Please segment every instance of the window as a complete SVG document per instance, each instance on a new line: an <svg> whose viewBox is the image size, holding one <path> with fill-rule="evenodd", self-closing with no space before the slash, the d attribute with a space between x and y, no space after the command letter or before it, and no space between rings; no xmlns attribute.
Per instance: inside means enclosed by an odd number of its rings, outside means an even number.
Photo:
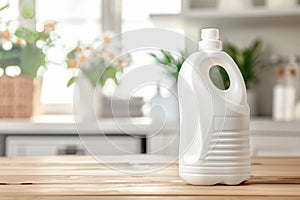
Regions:
<svg viewBox="0 0 300 200"><path fill-rule="evenodd" d="M121 29L123 32L142 28L152 28L157 26L164 27L164 24L153 24L151 19L151 15L160 14L166 15L179 14L181 11L181 0L122 0L122 24ZM153 59L149 55L150 51L145 50L132 53L132 61L131 68L149 65L152 69L148 71L147 70L147 68L143 71L146 71L148 76L156 77L157 83L160 82L170 85L170 81L166 80L166 76L160 67L153 65ZM136 95L142 95L146 99L150 99L155 95L157 91L156 84L154 83L136 92ZM179 49L185 49L185 41L176 41ZM174 27L167 27L170 29L178 32L184 34L183 30L174 25ZM130 89L130 80L128 80L126 85L122 91L126 91L126 87ZM162 87L162 92L166 91ZM140 77L144 76L142 73Z"/></svg>
<svg viewBox="0 0 300 200"><path fill-rule="evenodd" d="M101 36L101 0L45 0L36 0L36 17L38 26L47 22L56 22L56 31L61 38L62 43L61 46L51 50L48 55L54 62L49 64L47 67L48 68L43 77L43 87L41 100L47 112L47 105L52 104L71 104L73 100L73 87L68 88L67 83L70 77L73 75L71 71L66 69L66 65L63 63L67 51L75 47L78 41L85 43L91 43L97 37Z"/></svg>

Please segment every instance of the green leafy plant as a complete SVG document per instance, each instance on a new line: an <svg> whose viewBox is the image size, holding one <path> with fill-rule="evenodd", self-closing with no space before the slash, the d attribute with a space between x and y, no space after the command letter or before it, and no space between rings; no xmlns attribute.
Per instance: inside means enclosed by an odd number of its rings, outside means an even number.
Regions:
<svg viewBox="0 0 300 200"><path fill-rule="evenodd" d="M224 43L223 47L224 51L228 53L231 56L238 66L244 79L245 83L247 89L251 88L253 85L258 79L256 72L256 68L260 67L261 66L261 62L260 58L262 47L262 41L258 39L255 39L248 47L244 48L239 48L233 44L228 42L229 43ZM228 80L224 79L229 82L229 78Z"/></svg>
<svg viewBox="0 0 300 200"><path fill-rule="evenodd" d="M224 43L223 47L224 51L228 53L231 56L238 66L241 72L244 79L245 83L247 89L252 87L253 83L258 80L256 72L256 68L261 66L261 62L260 57L262 46L262 41L256 38L249 46L245 48L239 48L233 44L228 42ZM183 63L188 56L187 52L180 52L180 56L173 56L169 51L161 50L159 53L150 53L150 56L153 57L156 63L167 67L168 72L174 77L177 82L179 72ZM218 88L222 89L226 89L229 87L230 83L229 77L226 71L220 66L216 66L212 72L211 78L214 79L214 83L216 84Z"/></svg>
<svg viewBox="0 0 300 200"><path fill-rule="evenodd" d="M103 87L108 79L112 79L116 84L120 83L118 77L123 73L123 69L130 64L131 58L130 54L125 55L121 58L115 59L119 53L120 47L116 47L113 45L111 45L111 37L105 36L103 40L103 45L99 48L95 50L91 45L84 45L80 43L73 49L68 53L66 63L67 61L68 68L72 69L76 68L80 71L76 76L71 77L67 84L69 86L76 82L79 76L83 76L87 78L90 82L93 87L95 87L99 84Z"/></svg>
<svg viewBox="0 0 300 200"><path fill-rule="evenodd" d="M154 61L158 64L165 66L167 71L176 81L177 83L179 72L184 62L188 56L188 53L184 51L180 51L180 55L178 56L172 55L171 52L165 50L161 50L157 53L151 53L149 54L153 59L154 57Z"/></svg>
<svg viewBox="0 0 300 200"><path fill-rule="evenodd" d="M9 28L9 23L7 23L7 28L0 32L0 68L4 69L10 66L17 66L20 68L21 74L26 75L33 78L36 77L38 69L46 64L46 57L45 53L47 49L52 46L55 39L57 39L50 34L54 31L55 26L54 23L49 23L44 26L44 30L40 32L21 26L14 31Z"/></svg>
<svg viewBox="0 0 300 200"><path fill-rule="evenodd" d="M6 4L0 7L0 11L1 11L9 7L9 3Z"/></svg>
<svg viewBox="0 0 300 200"><path fill-rule="evenodd" d="M229 77L225 69L217 64L210 69L209 74L210 78L216 87L222 90L225 90L229 88L230 86L230 82Z"/></svg>

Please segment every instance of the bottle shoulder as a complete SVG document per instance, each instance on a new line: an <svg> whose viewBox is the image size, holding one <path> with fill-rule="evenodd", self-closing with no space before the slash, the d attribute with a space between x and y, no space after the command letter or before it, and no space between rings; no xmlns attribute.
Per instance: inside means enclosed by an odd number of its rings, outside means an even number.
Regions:
<svg viewBox="0 0 300 200"><path fill-rule="evenodd" d="M210 59L212 62L213 64L216 60L220 65L225 64L236 65L236 64L232 58L226 52L222 51L208 50L204 50L206 51L199 51L195 52L188 57L187 62L188 63L195 64L193 63L205 62L205 60Z"/></svg>
<svg viewBox="0 0 300 200"><path fill-rule="evenodd" d="M207 56L209 57L210 56L218 57L229 58L231 59L231 57L224 51L208 50L204 50L206 51L197 51L193 53L190 57L195 57L202 56L200 57Z"/></svg>

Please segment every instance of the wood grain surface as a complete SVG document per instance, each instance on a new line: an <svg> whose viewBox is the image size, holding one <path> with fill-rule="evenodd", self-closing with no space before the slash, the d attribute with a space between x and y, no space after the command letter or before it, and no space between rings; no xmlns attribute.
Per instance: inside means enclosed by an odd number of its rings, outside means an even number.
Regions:
<svg viewBox="0 0 300 200"><path fill-rule="evenodd" d="M256 158L252 158L252 175L250 180L240 185L236 186L214 185L216 186L194 186L184 183L178 176L178 167L177 162L167 165L162 161L169 160L162 157L140 155L135 158L134 156L129 159L123 156L107 157L103 159L104 164L93 158L88 156L33 157L5 158L0 158L0 199L36 199L50 200L85 199L152 199L156 197L160 199L173 199L176 197L182 199L234 199L288 199L300 199L300 158L268 158L262 157ZM116 169L129 169L136 168L140 170L143 167L159 169L153 173L139 174L133 174L123 173Z"/></svg>

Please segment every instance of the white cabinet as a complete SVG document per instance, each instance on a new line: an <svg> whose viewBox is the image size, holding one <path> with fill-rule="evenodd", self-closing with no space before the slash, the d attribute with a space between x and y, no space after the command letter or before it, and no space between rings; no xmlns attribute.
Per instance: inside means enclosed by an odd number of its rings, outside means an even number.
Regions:
<svg viewBox="0 0 300 200"><path fill-rule="evenodd" d="M252 156L278 156L282 157L289 156L296 156L296 157L300 156L300 132L298 135L286 133L282 132L280 135L275 133L276 132L253 132L251 138L250 142L251 152Z"/></svg>
<svg viewBox="0 0 300 200"><path fill-rule="evenodd" d="M300 157L300 121L283 122L273 121L272 119L264 118L251 119L250 134L250 139L251 155L254 156L293 156Z"/></svg>
<svg viewBox="0 0 300 200"><path fill-rule="evenodd" d="M179 152L179 130L173 130L171 131L162 131L159 133L151 137L147 138L147 153L151 154L160 155L178 156Z"/></svg>
<svg viewBox="0 0 300 200"><path fill-rule="evenodd" d="M107 118L97 121L91 121L83 123L74 123L74 116L50 116L47 115L43 116L37 116L30 119L0 119L0 156L4 155L9 156L33 156L54 155L77 154L87 155L88 154L98 155L135 154L146 153L146 138L150 120L147 118L129 118L111 119Z"/></svg>
<svg viewBox="0 0 300 200"><path fill-rule="evenodd" d="M141 139L137 137L123 136L85 136L81 138L74 136L8 136L6 140L6 156L40 156L63 155L71 154L74 155L87 155L91 154L98 155L111 155L134 154L138 154L142 152L141 146Z"/></svg>

